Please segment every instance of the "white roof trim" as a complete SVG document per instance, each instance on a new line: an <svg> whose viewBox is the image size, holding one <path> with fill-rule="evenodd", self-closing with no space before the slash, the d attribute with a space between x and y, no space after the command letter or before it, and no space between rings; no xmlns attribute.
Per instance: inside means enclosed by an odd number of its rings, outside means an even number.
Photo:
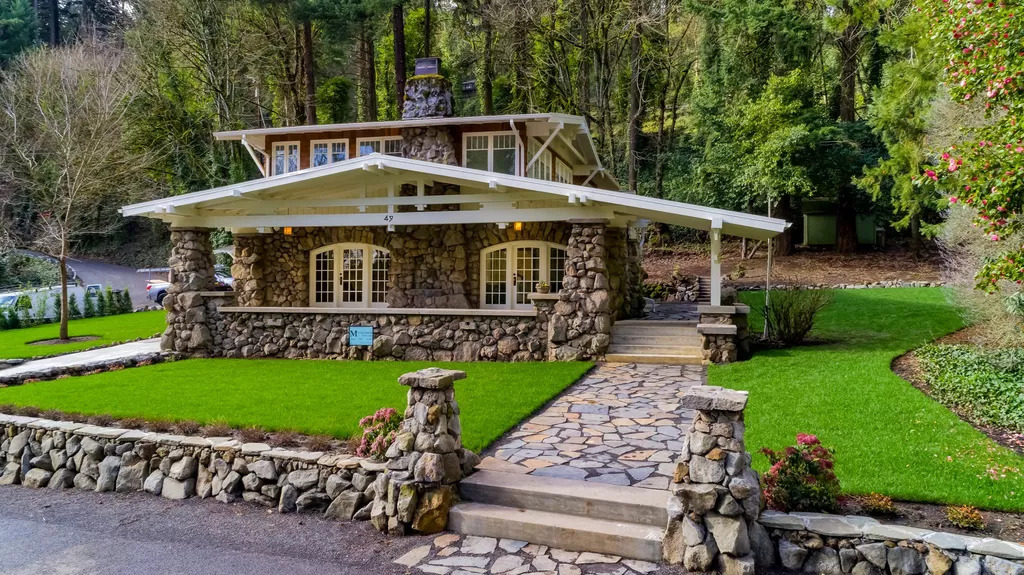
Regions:
<svg viewBox="0 0 1024 575"><path fill-rule="evenodd" d="M717 222L721 222L723 234L762 239L773 237L788 228L789 224L780 219L619 192L517 176L504 175L486 171L378 154L372 154L328 165L188 194L124 206L120 212L125 216L155 216L174 212L174 208L181 208L228 197L243 197L254 192L269 190L283 185L324 178L337 174L366 170L367 177L372 177L374 169L414 173L451 181L476 184L483 188L501 188L541 193L575 199L579 203L594 202L612 207L615 211L644 219L708 230Z"/></svg>

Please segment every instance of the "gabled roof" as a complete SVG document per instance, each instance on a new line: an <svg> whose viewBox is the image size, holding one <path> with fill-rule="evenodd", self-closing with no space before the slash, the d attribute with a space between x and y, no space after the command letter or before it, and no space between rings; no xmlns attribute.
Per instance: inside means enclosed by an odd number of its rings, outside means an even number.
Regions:
<svg viewBox="0 0 1024 575"><path fill-rule="evenodd" d="M226 227L232 228L379 225L418 225L452 223L492 223L522 221L562 221L572 219L607 219L620 224L641 219L707 230L718 227L725 234L761 240L776 236L789 226L784 220L619 192L377 154L372 154L325 166L122 207L122 215L161 218L179 226ZM445 182L463 187L461 196L367 197L366 186L424 182ZM393 206L430 203L463 204L461 211L435 211L395 212ZM359 206L359 213L324 213L344 208ZM516 203L545 202L543 207L519 208ZM366 212L366 206L387 207L387 212Z"/></svg>

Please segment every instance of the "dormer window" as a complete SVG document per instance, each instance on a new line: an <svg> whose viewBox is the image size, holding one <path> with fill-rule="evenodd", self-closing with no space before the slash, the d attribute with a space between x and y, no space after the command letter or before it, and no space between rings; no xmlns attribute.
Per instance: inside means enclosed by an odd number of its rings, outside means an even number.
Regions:
<svg viewBox="0 0 1024 575"><path fill-rule="evenodd" d="M311 167L318 167L346 160L348 156L347 151L347 140L314 140L311 144Z"/></svg>
<svg viewBox="0 0 1024 575"><path fill-rule="evenodd" d="M573 184L573 171L571 167L563 161L556 158L555 169L555 180L560 183Z"/></svg>
<svg viewBox="0 0 1024 575"><path fill-rule="evenodd" d="M382 153L386 155L402 157L402 136L395 137L365 138L357 138L357 146L358 156L363 156L375 153Z"/></svg>
<svg viewBox="0 0 1024 575"><path fill-rule="evenodd" d="M300 170L300 160L299 156L300 146L299 142L280 142L273 145L273 166L272 175L279 175L294 172Z"/></svg>
<svg viewBox="0 0 1024 575"><path fill-rule="evenodd" d="M516 175L517 155L515 135L511 132L500 132L496 133L476 133L464 135L463 144L463 167L500 173L510 175Z"/></svg>

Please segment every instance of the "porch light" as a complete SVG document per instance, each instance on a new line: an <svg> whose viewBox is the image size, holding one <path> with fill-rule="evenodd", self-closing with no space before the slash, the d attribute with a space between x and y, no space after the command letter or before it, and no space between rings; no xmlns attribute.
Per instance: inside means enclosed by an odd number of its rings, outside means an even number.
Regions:
<svg viewBox="0 0 1024 575"><path fill-rule="evenodd" d="M514 223L514 230L518 232L523 230L523 223L519 221L515 222Z"/></svg>
<svg viewBox="0 0 1024 575"><path fill-rule="evenodd" d="M292 234L292 227L284 227L283 230L284 235L289 236L293 235Z"/></svg>

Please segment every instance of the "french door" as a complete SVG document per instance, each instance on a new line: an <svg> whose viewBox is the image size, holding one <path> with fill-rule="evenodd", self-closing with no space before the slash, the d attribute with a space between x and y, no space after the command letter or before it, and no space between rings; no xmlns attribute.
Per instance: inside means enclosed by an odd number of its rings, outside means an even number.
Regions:
<svg viewBox="0 0 1024 575"><path fill-rule="evenodd" d="M537 291L539 282L547 282L554 294L560 289L564 274L565 252L560 246L543 242L512 242L485 249L482 253L481 264L481 307L492 309L533 309L533 304L528 295Z"/></svg>
<svg viewBox="0 0 1024 575"><path fill-rule="evenodd" d="M367 244L337 244L312 251L310 262L310 307L386 307L386 298L390 260L389 252L383 248Z"/></svg>

